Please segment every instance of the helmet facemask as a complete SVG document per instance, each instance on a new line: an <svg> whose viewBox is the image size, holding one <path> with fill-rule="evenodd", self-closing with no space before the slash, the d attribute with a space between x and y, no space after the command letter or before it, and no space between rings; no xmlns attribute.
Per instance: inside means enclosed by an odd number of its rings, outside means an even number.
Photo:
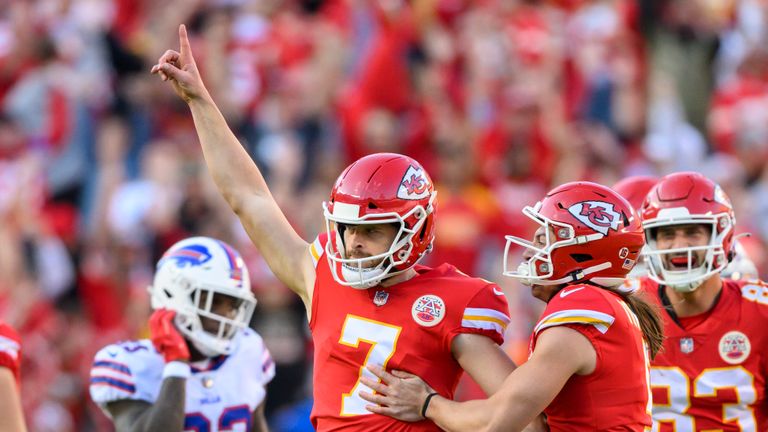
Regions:
<svg viewBox="0 0 768 432"><path fill-rule="evenodd" d="M724 213L715 215L688 215L687 210L683 211L674 208L659 213L659 217L644 222L648 247L643 250L648 264L648 276L657 283L668 286L680 292L691 292L698 288L704 281L725 269L729 262L729 252L724 249L724 239L732 233L734 223L730 216ZM655 234L656 229L667 226L684 225L691 224L706 225L710 231L709 242L705 245L659 250ZM669 255L683 255L688 263L686 268L668 269L665 264ZM700 250L705 252L703 262L695 262L694 258Z"/></svg>
<svg viewBox="0 0 768 432"><path fill-rule="evenodd" d="M552 256L557 249L566 246L583 244L604 238L604 234L596 233L579 236L575 236L575 230L571 225L552 220L539 213L543 203L539 202L534 207L526 206L523 210L523 214L538 224L543 230L545 240L543 246L538 246L533 242L514 236L505 236L506 241L503 264L503 275L518 279L525 285L558 285L577 281L592 273L608 268L612 265L608 262L586 268L557 279L551 279L555 273ZM533 252L534 255L518 264L515 270L510 270L509 253L513 243ZM612 285L614 281L601 281ZM595 283L601 283L597 278Z"/></svg>
<svg viewBox="0 0 768 432"><path fill-rule="evenodd" d="M257 302L250 288L250 281L248 272L239 253L224 243L214 239L203 237L197 237L181 241L168 250L158 263L152 286L148 287L151 297L151 305L153 309L165 308L176 312L174 323L181 334L202 354L209 357L230 354L235 346L233 342L239 330L246 328L249 324ZM234 308L226 310L227 315L220 315L221 309L215 306L216 301L225 301L221 296L229 297L235 303Z"/></svg>
<svg viewBox="0 0 768 432"><path fill-rule="evenodd" d="M233 348L232 341L238 331L247 327L253 314L256 304L255 298L241 295L241 291L236 291L225 288L195 283L179 274L175 282L184 288L185 293L169 295L168 290L152 288L152 308L158 308L162 307L176 311L175 322L177 328L201 354L209 357L230 354ZM230 317L218 314L213 309L214 296L226 295L235 299L240 303L236 306L234 317ZM217 330L209 331L204 328L203 319L207 319L216 323Z"/></svg>
<svg viewBox="0 0 768 432"><path fill-rule="evenodd" d="M339 284L357 289L367 289L379 284L384 280L408 270L418 263L429 250L420 255L411 265L407 265L415 246L413 241L415 237L421 235L421 231L432 209L434 193L427 210L419 204L403 215L394 212L374 213L358 216L359 206L338 202L333 203L333 212L329 208L328 203L323 203L324 214L329 241L326 244L326 254L332 275ZM398 229L388 249L382 253L362 258L348 258L343 237L344 225L373 225L375 224L395 224ZM415 221L409 225L408 220Z"/></svg>

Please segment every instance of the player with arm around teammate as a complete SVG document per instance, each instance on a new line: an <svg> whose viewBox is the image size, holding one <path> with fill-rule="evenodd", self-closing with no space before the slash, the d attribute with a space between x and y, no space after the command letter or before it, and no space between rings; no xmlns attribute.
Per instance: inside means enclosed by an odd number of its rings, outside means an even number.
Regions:
<svg viewBox="0 0 768 432"><path fill-rule="evenodd" d="M174 244L159 261L150 291L154 311L149 322L151 339L109 345L96 354L91 372L90 395L112 420L118 432L139 431L187 431L212 432L222 430L267 431L264 414L265 386L274 377L274 365L261 337L247 326L257 302L251 291L248 272L239 253L226 243L208 237L192 237Z"/></svg>
<svg viewBox="0 0 768 432"><path fill-rule="evenodd" d="M661 323L652 306L633 294L621 292L618 288L637 259L644 242L643 232L639 221L626 201L609 188L589 182L574 182L557 187L533 207L526 207L523 212L539 225L533 242L508 235L507 253L511 244L524 246L524 260L515 271L506 270L503 274L519 279L531 288L534 296L548 303L532 334L529 359L508 377L499 391L488 399L457 403L443 397L438 389L428 388L419 377L400 372L388 373L378 368L371 368L384 383L365 380L378 394L364 393L363 397L374 404L367 406L371 411L411 420L423 414L448 431L480 430L518 431L540 412L544 410L551 431L643 431L651 425L648 373L649 358L657 352L662 342Z"/></svg>
<svg viewBox="0 0 768 432"><path fill-rule="evenodd" d="M19 395L21 353L20 338L14 329L8 325L0 322L0 431L25 432L26 428Z"/></svg>
<svg viewBox="0 0 768 432"><path fill-rule="evenodd" d="M667 175L648 194L640 212L647 239L646 259L649 265L648 277L640 279L639 284L662 308L666 338L663 349L652 364L651 378L654 400L653 414L655 431L663 432L744 431L768 431L768 400L766 396L768 369L768 331L768 287L761 281L734 281L720 276L733 257L735 218L730 200L718 185L700 174L691 171Z"/></svg>
<svg viewBox="0 0 768 432"><path fill-rule="evenodd" d="M368 412L360 393L371 389L361 382L363 376L374 377L364 366L378 364L419 374L450 398L464 370L488 393L492 395L515 366L500 347L509 320L507 303L502 291L494 283L466 276L450 264L429 268L416 265L431 250L434 234L436 195L432 181L418 162L400 154L374 154L359 159L341 173L324 208L327 231L309 244L296 233L272 196L261 173L235 137L204 86L194 61L184 25L179 28L181 52L167 51L151 71L172 84L176 92L190 107L208 168L218 188L277 277L304 301L314 344L314 404L311 420L318 431L336 430L438 431L431 421L406 423Z"/></svg>

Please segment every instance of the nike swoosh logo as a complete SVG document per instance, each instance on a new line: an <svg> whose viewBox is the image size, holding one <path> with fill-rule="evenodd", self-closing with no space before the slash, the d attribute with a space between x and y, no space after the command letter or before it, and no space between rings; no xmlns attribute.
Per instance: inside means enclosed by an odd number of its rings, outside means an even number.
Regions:
<svg viewBox="0 0 768 432"><path fill-rule="evenodd" d="M565 298L567 296L576 292L584 289L584 287L579 287L581 288L576 288L569 291L563 290L560 292L560 296L561 298Z"/></svg>
<svg viewBox="0 0 768 432"><path fill-rule="evenodd" d="M505 295L503 291L501 291L498 287L494 286L493 289L494 294L498 296L503 296Z"/></svg>

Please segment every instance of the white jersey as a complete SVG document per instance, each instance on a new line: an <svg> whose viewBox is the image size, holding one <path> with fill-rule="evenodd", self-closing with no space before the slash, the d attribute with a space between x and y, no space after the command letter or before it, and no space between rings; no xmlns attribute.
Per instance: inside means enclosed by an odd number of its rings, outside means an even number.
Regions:
<svg viewBox="0 0 768 432"><path fill-rule="evenodd" d="M187 379L185 409L185 430L212 432L222 430L246 430L251 421L252 412L264 401L266 394L265 386L274 376L274 363L260 336L251 329L245 329L236 336L234 351L228 356L220 356L192 364L192 376ZM109 415L105 408L108 403L121 400L142 400L153 404L157 398L162 384L162 374L165 363L161 354L156 351L149 339L109 345L100 350L95 357L90 376L90 396Z"/></svg>

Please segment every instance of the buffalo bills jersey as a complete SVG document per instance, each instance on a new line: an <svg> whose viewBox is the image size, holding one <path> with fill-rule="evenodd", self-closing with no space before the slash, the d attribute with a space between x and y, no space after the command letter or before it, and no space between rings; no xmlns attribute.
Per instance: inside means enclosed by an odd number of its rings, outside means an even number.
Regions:
<svg viewBox="0 0 768 432"><path fill-rule="evenodd" d="M202 362L192 363L192 375L186 382L185 421L185 431L210 432L221 430L250 430L252 412L264 401L266 394L265 386L274 377L274 363L260 336L250 328L238 333L235 340L236 347L231 355L215 357ZM161 354L156 351L149 339L110 345L96 353L90 376L90 396L102 409L111 402L122 400L141 400L153 404L158 396L162 383L162 374L165 363Z"/></svg>
<svg viewBox="0 0 768 432"><path fill-rule="evenodd" d="M20 376L19 368L21 352L20 340L18 335L13 328L3 323L0 323L0 367L4 367L10 369L18 383Z"/></svg>
<svg viewBox="0 0 768 432"><path fill-rule="evenodd" d="M592 285L568 285L552 297L534 329L531 339L530 352L534 350L539 336L549 328L564 325L581 333L592 343L597 355L595 371L587 375L573 375L545 411L550 430L566 432L583 431L643 431L651 426L648 368L649 363L647 349L637 317L619 295Z"/></svg>
<svg viewBox="0 0 768 432"><path fill-rule="evenodd" d="M321 235L309 248L316 267L316 280L313 294L310 326L315 346L314 363L314 404L311 420L318 431L439 431L438 427L430 421L408 423L371 413L364 408L368 403L359 396L361 391L373 392L359 381L361 376L377 378L366 369L366 365L382 365L386 370L398 369L418 375L443 396L451 398L463 371L451 352L452 338L463 333L472 333L489 337L498 344L502 343L505 329L510 320L505 296L495 284L465 275L452 266L445 264L433 269L420 266L415 267L418 275L407 281L386 288L380 287L361 290L339 285L333 277L325 256L325 235Z"/></svg>
<svg viewBox="0 0 768 432"><path fill-rule="evenodd" d="M768 287L762 283L724 280L722 290L716 303L710 311L697 317L677 318L667 310L662 311L666 336L663 349L652 362L651 375L653 402L654 432L669 432L740 431L747 432L768 431L768 402L766 398L766 376L768 370ZM641 278L637 284L663 308L663 287L648 278Z"/></svg>

